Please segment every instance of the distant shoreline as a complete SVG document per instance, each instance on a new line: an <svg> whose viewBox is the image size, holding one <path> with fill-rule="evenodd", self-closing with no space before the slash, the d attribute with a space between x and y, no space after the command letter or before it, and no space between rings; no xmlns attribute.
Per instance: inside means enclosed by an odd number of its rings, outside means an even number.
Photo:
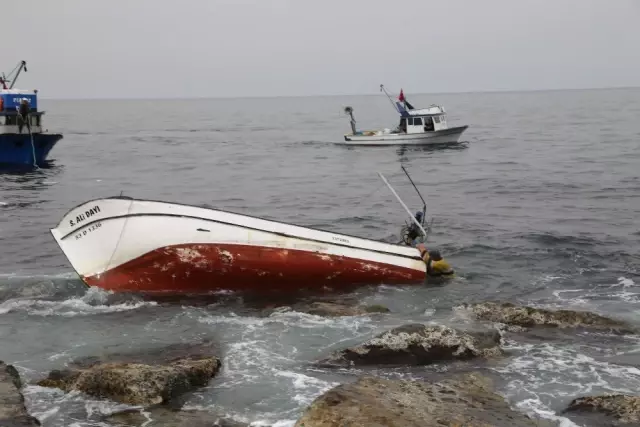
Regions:
<svg viewBox="0 0 640 427"><path fill-rule="evenodd" d="M319 98L330 97L341 98L348 97L381 96L379 92L374 93L332 94L289 95L285 96L220 96L188 97L131 97L127 98L119 97L88 97L60 98L40 96L40 100L55 101L133 101L182 100L211 100L215 99L224 100L231 100L238 99L242 100L253 99L280 99ZM598 91L607 90L635 90L640 89L640 86L622 86L618 87L567 88L551 89L498 90L484 90L470 91L448 92L426 92L422 93L412 92L411 96L453 95L486 94L504 94L554 92Z"/></svg>

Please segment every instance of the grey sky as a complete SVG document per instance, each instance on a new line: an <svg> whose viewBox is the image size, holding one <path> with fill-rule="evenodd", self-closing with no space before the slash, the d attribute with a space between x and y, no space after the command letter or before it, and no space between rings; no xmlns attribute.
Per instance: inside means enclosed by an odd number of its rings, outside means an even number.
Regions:
<svg viewBox="0 0 640 427"><path fill-rule="evenodd" d="M640 86L640 0L242 0L3 0L0 15L5 39L1 52L0 71L9 72L19 60L26 59L30 71L21 77L19 87L40 89L43 98L272 96L377 93L380 82L395 90L402 86L408 93L635 86Z"/></svg>

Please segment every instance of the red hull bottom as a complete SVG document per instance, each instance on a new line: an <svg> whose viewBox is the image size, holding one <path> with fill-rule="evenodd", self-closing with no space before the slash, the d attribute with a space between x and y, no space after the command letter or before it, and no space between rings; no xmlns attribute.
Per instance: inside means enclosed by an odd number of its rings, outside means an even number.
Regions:
<svg viewBox="0 0 640 427"><path fill-rule="evenodd" d="M339 289L354 286L383 284L422 284L426 277L425 273L411 269L346 257L329 255L299 250L293 250L244 245L224 244L220 245L188 244L167 247L155 250L110 270L100 276L83 277L87 285L115 291L172 294L209 294L216 291L227 290L244 292L289 291L326 288Z"/></svg>

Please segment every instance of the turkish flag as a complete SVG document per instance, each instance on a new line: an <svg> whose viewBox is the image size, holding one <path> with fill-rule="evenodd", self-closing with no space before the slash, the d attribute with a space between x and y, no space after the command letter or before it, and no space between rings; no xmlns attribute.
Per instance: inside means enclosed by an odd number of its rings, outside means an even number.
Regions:
<svg viewBox="0 0 640 427"><path fill-rule="evenodd" d="M404 93L403 95L403 91L402 88L399 96L398 99L400 102L404 102L405 100Z"/></svg>

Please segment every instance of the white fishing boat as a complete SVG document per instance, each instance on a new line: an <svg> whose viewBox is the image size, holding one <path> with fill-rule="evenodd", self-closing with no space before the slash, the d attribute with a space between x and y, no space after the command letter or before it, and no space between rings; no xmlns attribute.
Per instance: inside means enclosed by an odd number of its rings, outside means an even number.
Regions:
<svg viewBox="0 0 640 427"><path fill-rule="evenodd" d="M418 284L424 282L428 274L428 269L417 248L408 245L388 243L289 224L215 209L158 201L142 200L119 196L88 201L70 210L51 232L55 240L79 276L87 285L115 291L174 294L204 294L219 290L252 291L293 290L307 288L341 288L351 285L374 284ZM437 261L447 266L446 261Z"/></svg>
<svg viewBox="0 0 640 427"><path fill-rule="evenodd" d="M389 98L400 117L399 125L394 129L372 130L357 131L352 107L346 107L345 112L350 118L352 132L344 135L344 141L340 144L355 145L429 145L453 143L458 143L461 135L468 127L467 125L452 127L448 127L446 110L441 106L432 104L429 108L416 109L407 101L402 90L395 104L381 85L381 89Z"/></svg>

